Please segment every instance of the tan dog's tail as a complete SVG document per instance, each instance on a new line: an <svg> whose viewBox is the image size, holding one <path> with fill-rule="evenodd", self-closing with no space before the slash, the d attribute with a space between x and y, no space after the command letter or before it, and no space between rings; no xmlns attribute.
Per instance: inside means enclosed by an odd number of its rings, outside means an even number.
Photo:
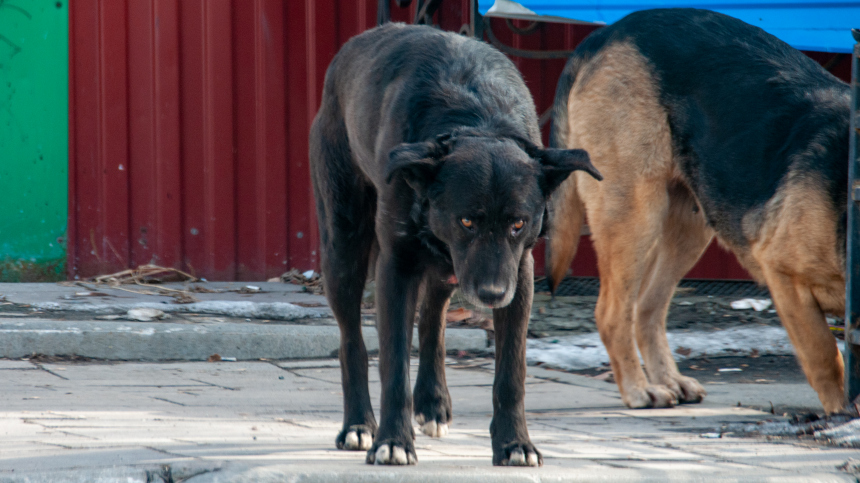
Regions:
<svg viewBox="0 0 860 483"><path fill-rule="evenodd" d="M584 220L584 207L577 192L575 174L569 177L552 195L548 203L547 223L548 229L545 256L545 263L550 290L554 294L558 285L564 277L577 251L581 230ZM576 146L568 146L569 139L568 98L584 59L575 55L566 65L559 80L553 105L553 123L550 135L550 146L554 148L572 148Z"/></svg>
<svg viewBox="0 0 860 483"><path fill-rule="evenodd" d="M545 254L545 263L550 290L554 294L558 285L564 277L574 258L577 250L584 218L584 207L578 195L574 176L570 176L556 191L552 196L548 204L548 233Z"/></svg>

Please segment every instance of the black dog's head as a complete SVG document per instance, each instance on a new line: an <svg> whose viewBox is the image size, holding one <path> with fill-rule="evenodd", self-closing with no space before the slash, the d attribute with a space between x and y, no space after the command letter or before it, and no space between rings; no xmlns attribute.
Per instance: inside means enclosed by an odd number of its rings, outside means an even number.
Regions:
<svg viewBox="0 0 860 483"><path fill-rule="evenodd" d="M524 250L533 246L541 232L546 202L551 192L575 170L583 170L600 180L602 175L590 163L587 153L581 150L541 149L525 140L474 136L441 136L436 141L399 145L390 152L388 180L400 175L417 194L417 198L426 212L421 214L432 234L447 246L461 291L472 303L493 308L505 307L512 301L516 289L519 263Z"/></svg>

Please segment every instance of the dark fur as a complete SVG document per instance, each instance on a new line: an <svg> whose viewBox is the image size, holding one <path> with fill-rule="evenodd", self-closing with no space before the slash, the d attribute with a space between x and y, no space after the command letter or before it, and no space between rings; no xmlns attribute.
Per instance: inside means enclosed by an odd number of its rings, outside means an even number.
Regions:
<svg viewBox="0 0 860 483"><path fill-rule="evenodd" d="M651 64L660 90L660 100L668 114L675 150L685 177L702 204L709 222L725 241L741 248L747 244L741 225L743 216L772 198L789 169L824 180L835 206L844 214L846 203L848 139L848 86L805 55L757 27L715 12L693 9L657 9L632 13L611 26L594 32L579 45L560 78L553 111L555 120L550 146L564 147L568 95L582 63L613 42L630 41ZM815 144L821 146L820 156L803 156L799 164L790 166L796 154ZM844 243L837 248L844 255ZM840 228L844 240L844 221Z"/></svg>
<svg viewBox="0 0 860 483"><path fill-rule="evenodd" d="M321 236L321 261L327 296L342 333L340 356L344 395L344 426L336 441L341 448L351 432L375 437L366 461L373 463L380 445L404 449L411 463L415 461L411 415L441 424L451 422L451 403L444 377L444 315L457 278L462 293L472 301L494 308L497 359L492 428L493 464L511 463L511 451L540 457L529 440L523 407L525 368L525 337L532 297L532 248L540 232L547 195L575 169L593 170L584 151L542 149L534 107L520 74L506 57L485 44L430 28L389 24L352 38L339 52L327 71L321 107L310 132L311 168ZM367 356L360 330L360 302L373 244L378 242L379 252L375 273L382 389L380 425L376 427L367 387ZM409 390L409 356L414 314L419 304L420 363L413 397ZM459 222L464 216L474 221L471 230ZM520 219L526 223L518 232L511 225Z"/></svg>

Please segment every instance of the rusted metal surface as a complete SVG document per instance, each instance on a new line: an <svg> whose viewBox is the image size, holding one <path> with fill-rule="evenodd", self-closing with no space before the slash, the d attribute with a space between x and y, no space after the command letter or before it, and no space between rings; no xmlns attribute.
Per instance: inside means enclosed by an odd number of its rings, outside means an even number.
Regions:
<svg viewBox="0 0 860 483"><path fill-rule="evenodd" d="M262 279L279 275L290 268L309 269L318 267L318 235L308 169L308 129L317 109L326 68L339 47L352 36L376 25L377 1L373 0L79 0L70 3L70 88L69 277L86 277L150 263L177 268L211 280ZM501 41L518 48L550 50L572 49L595 27L579 25L541 24L529 35L514 35L502 19L493 19L492 28ZM550 107L564 59L540 60L513 58L525 77L541 114ZM698 278L747 278L730 254L712 247L690 275ZM471 20L470 0L443 0L432 19L445 30L458 31ZM585 238L573 267L576 275L596 275L595 256ZM406 8L390 3L392 21L413 22L417 1ZM543 272L542 247L538 247L536 272ZM514 21L520 29L529 23Z"/></svg>

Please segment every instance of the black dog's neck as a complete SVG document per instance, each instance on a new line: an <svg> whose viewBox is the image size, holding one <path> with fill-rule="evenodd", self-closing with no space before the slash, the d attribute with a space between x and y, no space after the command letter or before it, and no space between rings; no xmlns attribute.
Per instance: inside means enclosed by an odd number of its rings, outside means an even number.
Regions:
<svg viewBox="0 0 860 483"><path fill-rule="evenodd" d="M450 267L453 271L453 264L449 248L444 242L434 235L427 221L427 213L429 206L429 200L425 197L416 196L410 214L410 218L414 228L416 229L415 236L420 243L422 247L428 251L433 259L441 261L446 267Z"/></svg>

